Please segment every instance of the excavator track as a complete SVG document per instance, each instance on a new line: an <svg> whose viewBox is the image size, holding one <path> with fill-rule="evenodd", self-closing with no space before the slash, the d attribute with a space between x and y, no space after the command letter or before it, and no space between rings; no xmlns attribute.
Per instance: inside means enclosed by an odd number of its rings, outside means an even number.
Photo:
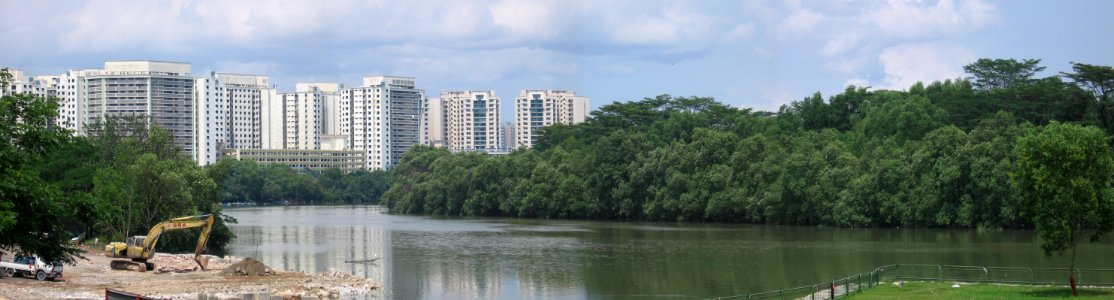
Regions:
<svg viewBox="0 0 1114 300"><path fill-rule="evenodd" d="M155 266L151 263L145 262L139 262L120 260L115 260L110 262L110 268L116 270L124 270L144 272L149 270L153 270Z"/></svg>

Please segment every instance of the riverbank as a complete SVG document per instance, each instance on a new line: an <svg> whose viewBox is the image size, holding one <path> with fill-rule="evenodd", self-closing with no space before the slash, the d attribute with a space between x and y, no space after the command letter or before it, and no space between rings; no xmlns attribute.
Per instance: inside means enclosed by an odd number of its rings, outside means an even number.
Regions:
<svg viewBox="0 0 1114 300"><path fill-rule="evenodd" d="M205 271L165 272L141 272L113 270L108 267L112 259L91 251L83 253L86 259L79 259L75 265L66 265L62 280L56 281L37 281L32 278L13 277L0 279L0 299L103 299L107 288L120 290L158 298L187 299L198 299L200 294L208 295L213 299L236 298L249 293L266 293L283 296L309 296L322 299L335 298L351 298L377 293L380 288L379 284L366 279L339 272L304 273L275 270L272 275L260 276L249 276L228 274L223 269L240 260L235 258L229 259L214 258L210 262L210 269ZM157 269L174 268L179 271L193 269L191 255L177 255L158 254L155 261Z"/></svg>
<svg viewBox="0 0 1114 300"><path fill-rule="evenodd" d="M891 299L908 299L913 300L926 299L1022 299L1043 300L1059 298L1071 298L1071 291L1068 287L987 284L971 284L947 282L905 282L899 287L893 284L884 284L856 293L845 299L856 300ZM1114 298L1114 288L1085 287L1079 289L1080 296L1073 299L1109 299ZM956 284L960 285L957 289L952 286Z"/></svg>

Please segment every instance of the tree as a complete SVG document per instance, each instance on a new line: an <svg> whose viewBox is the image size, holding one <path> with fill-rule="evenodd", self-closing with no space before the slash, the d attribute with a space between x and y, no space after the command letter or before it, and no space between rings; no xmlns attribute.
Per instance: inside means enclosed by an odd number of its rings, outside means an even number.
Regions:
<svg viewBox="0 0 1114 300"><path fill-rule="evenodd" d="M61 191L56 187L43 181L32 168L32 162L43 157L63 143L67 135L65 131L47 125L56 114L57 103L53 100L27 94L0 96L0 250L25 252L37 255L47 261L72 262L79 250L67 245L71 234L65 230L61 221L67 219ZM0 69L0 86L8 86L11 76L6 69Z"/></svg>
<svg viewBox="0 0 1114 300"><path fill-rule="evenodd" d="M1114 131L1114 116L1111 116L1111 105L1114 105L1114 79L1114 67L1094 65L1072 62L1074 73L1066 73L1062 72L1061 75L1070 79L1081 88L1092 92L1097 102L1098 113L1103 126L1109 132Z"/></svg>
<svg viewBox="0 0 1114 300"><path fill-rule="evenodd" d="M992 59L982 58L971 64L964 66L964 70L975 78L974 86L979 89L989 91L989 90L1010 88L1030 82L1032 77L1037 73L1046 69L1040 65L1040 59L1026 59L1020 62L1014 59Z"/></svg>
<svg viewBox="0 0 1114 300"><path fill-rule="evenodd" d="M1114 191L1110 188L1114 177L1114 158L1107 143L1109 139L1103 131L1096 128L1070 124L1052 123L1043 129L1020 138L1016 151L1018 167L1012 177L1019 190L1028 214L1032 219L1042 240L1041 247L1047 256L1071 250L1069 281L1074 295L1077 295L1074 276L1077 242L1081 236L1088 236L1093 243L1114 227Z"/></svg>

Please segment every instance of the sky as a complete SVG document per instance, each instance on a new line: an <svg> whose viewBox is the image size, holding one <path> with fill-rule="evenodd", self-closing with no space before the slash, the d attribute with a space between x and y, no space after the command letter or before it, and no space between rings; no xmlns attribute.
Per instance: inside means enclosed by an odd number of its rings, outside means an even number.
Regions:
<svg viewBox="0 0 1114 300"><path fill-rule="evenodd" d="M431 98L450 90L494 90L503 100L503 120L512 120L513 99L522 89L569 89L590 98L592 109L617 101L631 101L663 94L678 96L706 96L736 107L775 111L779 106L821 92L826 98L852 85L884 89L906 89L914 83L966 77L961 67L980 58L1039 58L1047 69L1040 77L1070 70L1070 61L1114 66L1114 1L995 1L991 0L861 1L718 1L596 0L574 1L381 1L377 0L279 1L174 0L166 1L56 1L0 0L0 66L14 67L32 75L59 74L69 69L100 68L105 60L160 60L190 62L195 76L211 71L268 75L281 91L292 91L296 82L337 82L356 87L364 76L385 75L413 76Z"/></svg>

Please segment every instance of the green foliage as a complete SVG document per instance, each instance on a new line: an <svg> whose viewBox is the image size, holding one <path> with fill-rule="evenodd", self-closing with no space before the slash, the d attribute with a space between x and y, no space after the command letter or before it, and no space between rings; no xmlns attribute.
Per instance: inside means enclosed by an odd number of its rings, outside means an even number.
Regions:
<svg viewBox="0 0 1114 300"><path fill-rule="evenodd" d="M1071 250L1070 270L1075 268L1077 240L1087 238L1096 243L1101 236L1114 229L1114 191L1110 188L1114 177L1114 158L1109 147L1109 138L1106 133L1096 127L1085 127L1073 124L1053 123L1021 137L1015 150L1017 157L1017 167L1012 177L1019 190L1027 214L1035 225L1041 240L1041 247L1048 256ZM1075 284L1073 279L1072 286L1074 292Z"/></svg>
<svg viewBox="0 0 1114 300"><path fill-rule="evenodd" d="M228 203L251 203L259 205L322 204L375 204L388 187L387 173L380 171L357 171L343 174L339 169L328 169L319 174L298 174L289 166L260 164L253 161L243 161L224 159L208 167L211 176L221 183L221 199Z"/></svg>
<svg viewBox="0 0 1114 300"><path fill-rule="evenodd" d="M382 200L393 212L411 214L668 221L737 222L865 227L878 226L1012 228L1033 227L1032 215L1022 214L1027 204L1009 177L1019 167L1014 150L1024 133L1054 121L1097 125L1097 99L1077 82L1067 84L1056 77L1034 78L1039 61L983 60L969 66L976 83L963 79L914 85L907 91L876 91L852 86L826 100L819 94L785 105L775 114L733 108L708 98L659 96L638 101L618 102L601 107L583 124L546 127L536 148L491 158L472 154L453 154L441 149L417 147L391 173L392 184Z"/></svg>
<svg viewBox="0 0 1114 300"><path fill-rule="evenodd" d="M72 235L63 225L63 221L73 215L67 208L63 194L56 186L48 184L35 173L34 163L65 143L68 136L66 132L47 125L56 114L57 101L25 94L0 96L0 251L19 251L35 254L49 261L72 262L78 250L66 245ZM0 85L6 88L11 77L6 68L0 71Z"/></svg>
<svg viewBox="0 0 1114 300"><path fill-rule="evenodd" d="M982 58L971 64L964 66L964 70L974 76L975 82L975 87L983 90L1004 89L1015 87L1029 83L1034 75L1046 69L1040 65L1040 59L1026 59L1019 61L1012 59L992 59Z"/></svg>
<svg viewBox="0 0 1114 300"><path fill-rule="evenodd" d="M854 300L891 299L926 300L947 299L999 299L1032 300L1059 299L1072 297L1072 290L1063 287L1015 285L980 283L981 284L963 284L959 289L951 286L956 283L950 281L940 282L926 282L906 281L899 287L889 284L881 284L864 290L860 293L852 293L845 299ZM1114 296L1114 292L1104 288L1082 290L1080 294L1072 298L1080 299L1109 299Z"/></svg>
<svg viewBox="0 0 1114 300"><path fill-rule="evenodd" d="M71 180L81 182L90 182L83 223L91 225L91 231L100 232L111 241L122 241L128 236L145 235L152 225L172 218L210 213L220 214L220 187L207 169L198 166L175 146L169 132L155 125L148 126L145 119L132 117L120 118L108 118L101 122L87 125L90 135L87 142L92 151L83 143L76 144L72 151L90 154L95 171L86 174L87 178ZM159 251L178 252L192 252L196 245L198 230L171 233L160 239ZM206 249L211 253L221 255L227 253L227 246L234 236L224 224L235 221L225 217L215 225ZM86 157L69 157L50 164L82 165L83 163L65 160L82 160ZM70 180L62 180L57 183L66 183Z"/></svg>
<svg viewBox="0 0 1114 300"><path fill-rule="evenodd" d="M1109 132L1114 131L1114 97L1114 67L1093 65L1073 62L1073 73L1060 73L1065 77L1071 79L1075 85L1084 90L1091 92L1093 97L1097 100L1096 106L1102 127Z"/></svg>

